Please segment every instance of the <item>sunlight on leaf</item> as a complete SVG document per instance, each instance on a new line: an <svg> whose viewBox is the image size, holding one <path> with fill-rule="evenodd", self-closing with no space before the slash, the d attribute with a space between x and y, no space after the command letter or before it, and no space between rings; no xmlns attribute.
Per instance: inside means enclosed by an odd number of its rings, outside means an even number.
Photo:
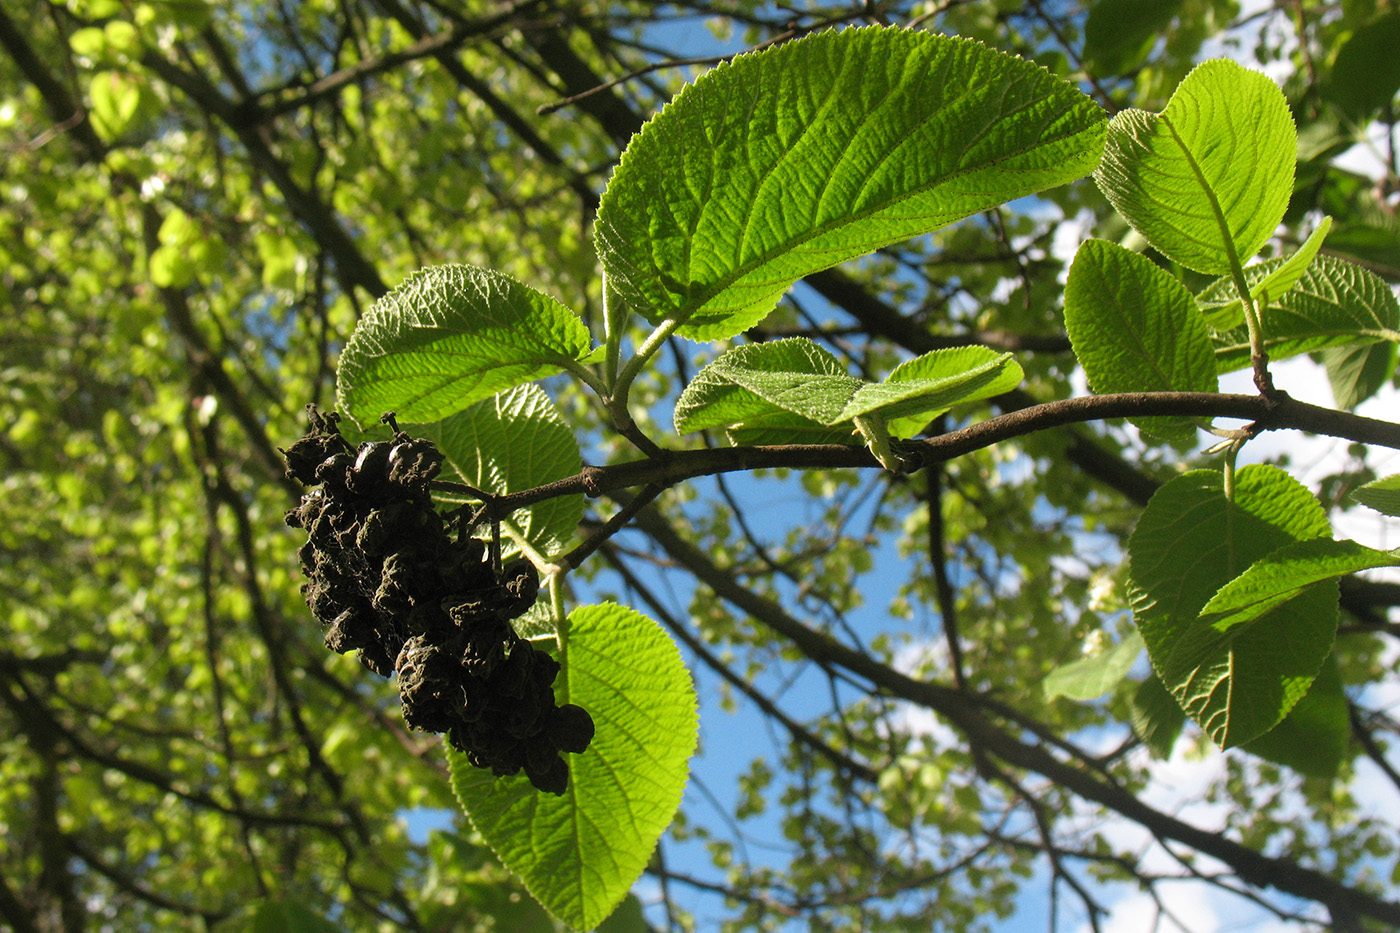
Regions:
<svg viewBox="0 0 1400 933"><path fill-rule="evenodd" d="M534 897L554 915L577 930L591 930L611 914L644 869L659 838L679 805L697 735L697 703L690 677L673 642L656 623L629 608L608 604L578 607L570 613L561 672L556 688L558 702L582 705L592 716L597 731L587 751L571 757L569 790L561 797L539 793L523 775L497 778L469 763L462 754L448 750L453 788L465 812L504 865L518 875Z"/></svg>
<svg viewBox="0 0 1400 933"><path fill-rule="evenodd" d="M1330 580L1311 586L1291 600L1274 606L1249 624L1222 633L1198 616L1214 594L1256 562L1291 543L1330 536L1330 526L1320 504L1301 484L1274 466L1243 467L1237 474L1234 500L1226 500L1222 473L1204 470L1189 472L1163 485L1150 501L1128 543L1131 605L1156 672L1183 708L1221 748L1242 744L1273 728L1306 691L1332 644L1338 616L1336 583Z"/></svg>
<svg viewBox="0 0 1400 933"><path fill-rule="evenodd" d="M563 365L589 356L591 342L587 328L578 316L554 299L501 273L464 265L445 265L420 270L376 303L359 324L339 359L337 393L340 409L361 425L373 424L384 411L395 411L400 421L426 423L439 420L506 388L557 373Z"/></svg>
<svg viewBox="0 0 1400 933"><path fill-rule="evenodd" d="M1196 271L1222 275L1254 256L1273 233L1282 218L1292 190L1297 135L1283 94L1270 79L1228 60L1218 59L1201 63L1180 83L1161 115L1133 108L1119 112L1109 125L1102 162L1094 178L1115 208L1163 255Z"/></svg>
<svg viewBox="0 0 1400 933"><path fill-rule="evenodd" d="M631 140L607 188L596 218L597 248L610 282L629 305L655 324L667 319L683 322L680 335L715 341L740 332L763 319L794 280L1007 201L1080 178L1092 170L1100 154L1105 115L1089 98L1039 67L970 41L910 30L868 27L816 34L722 64L685 89Z"/></svg>

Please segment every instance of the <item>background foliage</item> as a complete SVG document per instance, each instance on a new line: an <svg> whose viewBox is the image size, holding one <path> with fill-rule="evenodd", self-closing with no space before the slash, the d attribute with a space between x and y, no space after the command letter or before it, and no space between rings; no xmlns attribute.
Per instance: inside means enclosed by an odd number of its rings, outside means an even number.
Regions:
<svg viewBox="0 0 1400 933"><path fill-rule="evenodd" d="M799 11L757 3L423 2L4 1L0 6L0 262L4 491L0 713L0 919L17 930L319 928L533 929L549 922L465 826L410 839L405 810L453 806L446 763L434 739L403 729L391 688L325 651L298 591L296 537L280 518L300 491L283 479L278 451L299 434L306 401L331 407L337 355L372 301L422 266L458 261L505 271L578 309L603 332L590 220L622 145L710 56L850 23L885 22L968 36L1033 59L1081 85L1107 109L1159 109L1197 58L1224 50L1262 62L1281 81L1301 137L1296 186L1274 255L1292 251L1318 210L1335 219L1324 249L1400 282L1392 36L1400 15L1386 2L1296 3L1248 10L1210 0L807 4ZM1022 902L1034 916L1096 925L1127 890L1168 916L1206 889L1287 927L1368 928L1358 905L1400 884L1391 796L1400 792L1395 760L1396 586L1346 578L1336 662L1349 733L1333 770L1211 748L1194 727L1163 731L1140 667L1111 692L1046 689L1045 677L1080 657L1134 660L1120 579L1125 541L1149 495L1198 457L1113 424L1044 431L905 478L849 468L701 480L662 497L587 565L579 587L639 607L673 631L705 697L698 776L648 871L653 924L838 929L984 929ZM1013 353L1028 381L988 411L1071 395L1078 383L1059 301L1067 256L1079 239L1126 233L1088 180L807 278L747 340L808 336L871 381L913 354L977 343ZM670 409L681 386L714 357L678 339L634 388L639 429L671 442ZM1393 344L1331 360L1340 395L1391 380ZM1308 478L1324 509L1376 474L1375 452L1356 447L1344 467ZM575 430L604 423L590 398L557 381L546 384ZM633 458L627 442L595 430L583 455L592 464ZM1335 160L1369 137L1375 172L1362 175ZM1164 804L1161 774L1189 775L1190 798ZM617 504L589 499L581 523L595 528Z"/></svg>

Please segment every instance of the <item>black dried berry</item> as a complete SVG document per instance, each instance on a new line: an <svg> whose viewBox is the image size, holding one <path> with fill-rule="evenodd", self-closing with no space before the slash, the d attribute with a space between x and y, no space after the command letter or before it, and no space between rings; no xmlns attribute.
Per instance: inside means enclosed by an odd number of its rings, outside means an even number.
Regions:
<svg viewBox="0 0 1400 933"><path fill-rule="evenodd" d="M322 484L285 515L287 524L308 534L297 555L307 580L302 589L313 614L323 622L326 647L340 653L356 651L362 664L385 677L397 672L404 717L411 728L441 733L475 765L502 776L523 771L536 788L559 795L567 788L568 769L559 752L582 753L594 734L591 717L577 706L556 707L552 686L560 667L552 657L519 637L509 622L527 611L538 598L539 575L531 563L519 559L497 573L482 540L454 538L430 501L430 483L442 468L443 456L429 440L411 438L387 415L393 439L366 443L353 453L338 431L336 414L321 415L311 406L309 432L286 451L288 475L308 484Z"/></svg>

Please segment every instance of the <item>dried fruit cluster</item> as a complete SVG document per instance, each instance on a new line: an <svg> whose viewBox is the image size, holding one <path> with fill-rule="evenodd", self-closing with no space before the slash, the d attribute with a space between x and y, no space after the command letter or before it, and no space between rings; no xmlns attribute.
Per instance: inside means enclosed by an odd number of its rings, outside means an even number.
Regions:
<svg viewBox="0 0 1400 933"><path fill-rule="evenodd" d="M524 771L535 788L562 795L568 784L568 770L559 752L583 752L595 731L590 715L577 705L556 706L552 686L560 665L517 634L510 623L534 605L539 589L538 575L529 561L514 561L498 574L481 540L454 538L431 502L429 486L444 458L430 441L410 438L386 415L394 438L351 448L338 431L338 416L308 407L311 428L285 452L288 477L315 486L287 516L287 524L305 530L309 539L300 551L306 600L325 627L324 643L337 654L355 650L364 666L385 677L397 670L404 718L413 728L441 733L475 765L501 775Z"/></svg>

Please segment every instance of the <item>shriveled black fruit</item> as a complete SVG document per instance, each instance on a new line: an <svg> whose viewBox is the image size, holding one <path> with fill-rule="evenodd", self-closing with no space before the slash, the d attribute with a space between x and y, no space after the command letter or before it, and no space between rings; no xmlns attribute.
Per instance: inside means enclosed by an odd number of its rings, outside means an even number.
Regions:
<svg viewBox="0 0 1400 933"><path fill-rule="evenodd" d="M286 515L287 524L305 531L309 541L297 552L306 581L302 590L314 615L323 622L326 647L341 654L354 650L363 665L384 677L397 672L404 719L413 729L441 733L475 765L502 776L524 771L535 788L560 795L567 789L568 769L560 752L584 752L594 733L592 718L578 706L557 707L552 689L559 663L518 635L509 623L533 606L539 593L539 576L531 562L516 559L498 574L480 539L454 539L432 504L429 487L443 465L443 456L429 440L411 438L386 414L393 438L351 448L338 431L339 416L308 407L310 430L284 453L288 476L308 485L321 484Z"/></svg>

